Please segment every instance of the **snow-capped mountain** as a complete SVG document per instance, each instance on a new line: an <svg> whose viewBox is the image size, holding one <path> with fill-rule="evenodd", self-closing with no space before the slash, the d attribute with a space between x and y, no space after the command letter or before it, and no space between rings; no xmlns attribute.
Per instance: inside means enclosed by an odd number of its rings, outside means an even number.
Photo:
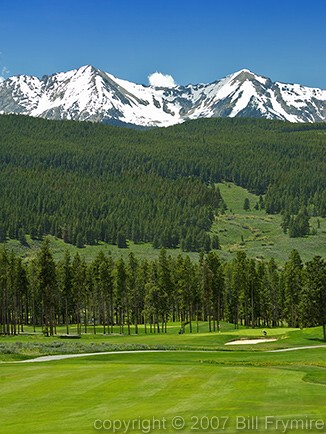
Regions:
<svg viewBox="0 0 326 434"><path fill-rule="evenodd" d="M183 86L163 87L146 86L119 79L110 74L88 65L78 69L39 78L25 75L14 76L0 82L0 113L17 113L51 119L68 119L145 126L167 126L183 122L188 119L195 119L205 117L250 117L287 120L294 122L317 122L326 120L326 90L305 87L297 84L286 84L272 81L268 78L257 75L245 69L209 84L200 84Z"/></svg>

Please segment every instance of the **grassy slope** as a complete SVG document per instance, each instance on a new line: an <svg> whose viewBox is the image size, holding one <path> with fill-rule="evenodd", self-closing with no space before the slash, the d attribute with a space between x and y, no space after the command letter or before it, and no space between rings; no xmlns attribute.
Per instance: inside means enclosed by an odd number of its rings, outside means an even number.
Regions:
<svg viewBox="0 0 326 434"><path fill-rule="evenodd" d="M101 243L95 246L90 246L88 245L81 249L76 247L71 244L64 243L61 239L49 236L50 242L50 247L55 260L63 259L65 250L68 250L72 256L78 252L80 256L84 257L87 262L91 262L101 250L106 254L111 254L114 259L118 259L122 256L126 260L130 252L132 252L136 255L138 259L146 259L150 260L157 259L160 253L159 249L154 249L150 243L136 244L132 242L128 242L129 246L127 249L119 249L116 245ZM27 260L34 257L41 246L42 242L35 240L31 240L29 236L26 236L28 244L27 246L22 246L18 240L10 240L5 243L0 245L5 246L9 251L13 250L18 255ZM168 249L169 256L177 257L181 253L183 253L181 249ZM186 252L192 260L196 260L199 258L199 254L195 252Z"/></svg>
<svg viewBox="0 0 326 434"><path fill-rule="evenodd" d="M253 346L255 350L235 348L217 352L158 353L115 355L106 355L35 364L1 363L0 379L2 400L0 434L88 433L95 432L93 425L95 420L161 419L166 418L166 432L173 433L172 420L175 416L183 416L187 427L180 432L191 433L197 418L228 417L223 433L236 433L236 416L258 416L260 427L256 432L264 433L264 416L272 416L282 419L317 418L326 419L324 400L326 376L325 348L282 353L266 353ZM195 335L186 334L181 336L177 334L177 324L171 326L167 335L133 336L92 337L84 336L82 340L95 344L105 340L117 343L131 343L136 341L153 345L162 344L191 347L222 348L225 341L240 336L261 336L261 330L233 330L230 325L224 324L222 333L204 333L207 324L201 324L202 333ZM279 337L281 346L316 344L321 334L320 328L302 331L283 329L269 331ZM274 347L274 343L258 345L265 348ZM34 336L40 343L50 339ZM197 432L217 432L213 428ZM304 429L289 432L304 433ZM143 430L134 429L129 431L137 433ZM32 337L24 337L22 342ZM274 429L270 432L282 432Z"/></svg>
<svg viewBox="0 0 326 434"><path fill-rule="evenodd" d="M213 232L218 234L222 248L222 257L230 258L235 251L244 249L249 256L264 259L269 259L273 256L278 263L282 263L287 260L292 249L297 249L304 261L311 260L316 254L325 257L326 253L326 219L319 218L321 226L316 236L310 236L303 238L290 238L288 234L284 234L281 225L281 215L267 215L264 210L255 210L254 207L259 198L255 195L242 188L230 183L218 184L222 195L228 207L225 215L217 217L212 229ZM249 198L251 209L244 212L243 205L245 197ZM313 217L310 221L310 227L317 228L317 218Z"/></svg>
<svg viewBox="0 0 326 434"><path fill-rule="evenodd" d="M136 255L138 259L145 259L150 260L157 259L159 255L159 249L154 249L150 243L146 243L136 244L132 242L128 242L129 246L126 250L119 248L115 245L111 245L104 243L92 246L88 245L83 248L78 248L70 244L64 243L63 241L52 236L49 236L50 242L50 247L55 260L59 260L64 257L64 253L67 249L72 256L78 252L87 262L91 262L101 250L106 254L111 254L114 259L118 259L122 256L125 260L127 258L129 253L132 252ZM41 242L36 240L31 240L29 236L27 235L28 246L22 246L18 240L10 240L3 244L9 251L13 250L18 255L28 260L36 256L36 254L41 245ZM180 249L170 249L169 254L175 257L183 253ZM192 260L197 260L200 254L193 252L186 252Z"/></svg>

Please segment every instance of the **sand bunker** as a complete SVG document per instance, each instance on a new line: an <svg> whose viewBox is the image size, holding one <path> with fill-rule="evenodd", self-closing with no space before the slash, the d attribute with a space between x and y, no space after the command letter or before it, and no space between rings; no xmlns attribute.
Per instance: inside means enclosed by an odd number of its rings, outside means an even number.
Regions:
<svg viewBox="0 0 326 434"><path fill-rule="evenodd" d="M238 345L255 344L267 342L273 342L278 340L275 338L258 338L256 339L244 339L236 340L225 343L225 345Z"/></svg>

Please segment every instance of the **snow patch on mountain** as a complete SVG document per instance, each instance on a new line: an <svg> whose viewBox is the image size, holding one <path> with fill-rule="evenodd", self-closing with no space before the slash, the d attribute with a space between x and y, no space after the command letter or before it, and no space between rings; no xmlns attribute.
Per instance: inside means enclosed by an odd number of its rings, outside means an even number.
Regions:
<svg viewBox="0 0 326 434"><path fill-rule="evenodd" d="M69 119L111 123L122 123L143 126L168 126L183 122L188 119L195 119L205 117L235 117L240 116L287 120L293 122L314 122L326 120L326 90L305 87L298 84L273 83L269 78L260 76L247 69L243 69L213 83L182 86L176 84L172 76L156 73L149 75L149 86L133 83L116 77L111 74L97 69L90 65L86 65L81 68L38 78L33 76L20 75L0 80L0 113L17 113L52 119Z"/></svg>

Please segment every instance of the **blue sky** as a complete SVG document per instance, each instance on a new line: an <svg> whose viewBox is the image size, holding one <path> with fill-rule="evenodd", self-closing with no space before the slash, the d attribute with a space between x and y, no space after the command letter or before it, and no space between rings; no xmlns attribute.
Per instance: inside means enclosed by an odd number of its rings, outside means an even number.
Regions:
<svg viewBox="0 0 326 434"><path fill-rule="evenodd" d="M118 77L139 83L148 84L148 75L156 71L172 75L178 84L210 82L243 68L247 68L257 73L278 81L293 82L326 89L326 0L285 0L281 1L249 0L59 0L0 0L0 75L5 77L18 74L42 75L76 68L86 64L91 64Z"/></svg>

